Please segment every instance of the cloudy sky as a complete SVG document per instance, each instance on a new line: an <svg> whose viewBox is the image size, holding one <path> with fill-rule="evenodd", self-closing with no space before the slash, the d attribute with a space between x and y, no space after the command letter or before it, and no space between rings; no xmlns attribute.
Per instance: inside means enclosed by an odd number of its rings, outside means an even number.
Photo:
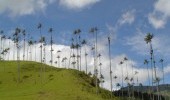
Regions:
<svg viewBox="0 0 170 100"><path fill-rule="evenodd" d="M109 77L108 48L107 37L111 35L111 50L113 75L117 75L120 79L121 75L121 67L118 63L126 56L130 61L126 63L131 76L132 65L134 66L134 70L139 72L139 81L144 84L148 84L146 67L143 63L145 59L149 59L149 48L144 41L145 34L149 32L154 33L153 46L155 54L156 64L159 76L161 77L161 71L160 73L161 65L159 62L160 59L164 59L165 73L166 74L165 81L166 83L170 83L170 81L168 78L170 75L170 39L169 41L170 33L170 26L169 22L170 16L170 1L166 0L144 0L146 1L138 0L76 0L0 0L0 30L4 30L4 34L8 36L12 35L13 31L17 26L23 29L26 29L26 33L33 37L34 40L39 39L39 35L37 27L37 23L42 23L43 27L42 30L43 36L46 36L48 40L47 41L49 44L49 35L48 30L51 26L54 30L54 50L62 50L61 56L69 56L70 51L69 46L71 44L71 40L72 34L74 30L79 28L82 30L81 34L83 38L88 40L90 43L92 39L92 35L89 34L89 29L92 27L98 27L99 41L98 45L99 51L102 55L101 60L103 64L102 67L104 76L106 80L105 85L104 83L105 88L109 88ZM90 52L88 61L89 71L92 70L93 60ZM10 59L13 59L12 55L15 48L11 47L10 55ZM46 53L50 51L50 46L47 45L47 49ZM11 41L12 46L12 41L7 39L5 42L7 44ZM47 53L47 59L51 59L49 53ZM91 52L90 47L91 46L87 46L87 50ZM21 56L22 54L23 48L21 45ZM124 63L123 67L125 72L126 68ZM120 82L120 80L114 80L112 81ZM39 57L37 52L37 59ZM53 53L57 56L56 52ZM84 61L81 62L85 65ZM39 51L38 47L36 51ZM34 49L32 52L34 53Z"/></svg>

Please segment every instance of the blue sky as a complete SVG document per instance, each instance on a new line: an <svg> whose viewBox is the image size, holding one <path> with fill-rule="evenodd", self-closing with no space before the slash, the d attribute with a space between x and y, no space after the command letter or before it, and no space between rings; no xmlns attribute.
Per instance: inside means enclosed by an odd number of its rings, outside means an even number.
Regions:
<svg viewBox="0 0 170 100"><path fill-rule="evenodd" d="M31 34L35 40L39 38L38 30L37 29L37 25L39 22L43 24L43 35L48 37L48 28L53 27L54 31L54 40L56 44L64 45L68 46L70 44L70 40L72 36L72 32L79 27L82 31L82 36L87 39L91 38L88 32L91 27L98 27L99 31L99 37L101 43L104 37L107 41L106 37L111 33L112 39L112 58L117 57L120 55L126 55L130 59L134 61L137 66L143 67L143 61L145 58L149 58L149 49L143 40L144 36L149 32L153 33L155 36L153 43L154 48L158 67L160 66L159 59L163 58L165 61L165 65L167 69L167 77L170 75L170 45L169 47L170 39L169 41L170 33L170 26L169 22L170 16L170 1L166 0L111 0L26 0L22 1L18 0L0 0L0 29L4 30L5 34L11 34L11 31L18 27L26 29L27 33ZM169 83L170 79L166 78ZM107 43L103 43L103 44L107 46Z"/></svg>

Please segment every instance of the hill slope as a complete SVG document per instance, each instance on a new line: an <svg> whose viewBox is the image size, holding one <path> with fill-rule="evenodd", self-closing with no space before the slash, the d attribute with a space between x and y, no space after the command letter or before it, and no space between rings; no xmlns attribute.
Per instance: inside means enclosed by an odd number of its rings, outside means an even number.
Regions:
<svg viewBox="0 0 170 100"><path fill-rule="evenodd" d="M40 63L32 62L22 62L20 63L21 69L20 81L19 83L17 82L18 78L17 69L17 62L13 61L1 61L0 64L0 96L1 100L105 100L109 99L109 91L100 88L100 92L97 96L95 92L95 88L92 84L92 78L91 78L83 73L75 70L67 69L62 69L50 67L47 65L43 65L43 74L41 74L41 67L40 69L41 64ZM118 100L118 99L114 97L113 100Z"/></svg>

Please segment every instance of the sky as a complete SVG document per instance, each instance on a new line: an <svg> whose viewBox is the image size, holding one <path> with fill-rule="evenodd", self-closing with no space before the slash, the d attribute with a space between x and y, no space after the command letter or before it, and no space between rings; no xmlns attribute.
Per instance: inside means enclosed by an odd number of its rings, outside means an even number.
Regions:
<svg viewBox="0 0 170 100"><path fill-rule="evenodd" d="M170 1L168 0L102 0L0 0L0 30L3 30L5 35L10 36L14 31L16 27L19 27L26 30L26 33L33 37L34 41L40 38L39 34L39 30L37 28L38 23L42 23L42 32L43 36L46 36L48 44L50 39L48 30L51 26L54 30L53 34L54 42L54 50L62 50L61 56L69 56L71 40L74 29L81 29L81 35L84 39L88 40L88 44L91 44L92 40L92 36L89 32L90 28L94 27L98 27L98 47L101 54L102 68L105 79L104 87L108 89L110 80L109 79L109 65L108 48L107 37L110 36L111 38L111 53L113 74L121 78L121 66L118 64L122 61L125 56L130 60L127 62L128 70L131 74L132 66L133 65L135 70L139 72L138 77L139 77L139 81L146 85L148 84L147 74L147 70L146 65L143 65L144 59L150 59L149 52L149 46L145 43L144 38L148 32L153 33L154 37L152 42L155 55L156 64L158 76L162 77L161 69L161 65L159 62L160 59L164 59L165 73L165 82L170 84L170 79L168 78L170 75L170 42L169 38L170 26ZM87 46L87 51L89 51L88 60L89 71L92 71L93 62L91 50L91 46ZM50 45L47 45L47 59L50 59ZM15 48L11 46L10 53L10 60L12 60L13 51ZM6 38L6 47L10 41L12 46L12 41ZM124 72L126 71L126 64L122 64ZM120 80L112 80L116 83L120 82ZM86 65L83 59L82 61L82 65ZM21 56L22 54L23 48L21 45ZM38 52L36 56L38 60L39 53ZM39 44L35 44L36 46L41 45ZM36 51L40 50L37 47ZM35 50L31 53L34 54ZM56 52L53 53L57 56ZM36 57L33 54L33 58ZM22 44L22 40L20 44Z"/></svg>

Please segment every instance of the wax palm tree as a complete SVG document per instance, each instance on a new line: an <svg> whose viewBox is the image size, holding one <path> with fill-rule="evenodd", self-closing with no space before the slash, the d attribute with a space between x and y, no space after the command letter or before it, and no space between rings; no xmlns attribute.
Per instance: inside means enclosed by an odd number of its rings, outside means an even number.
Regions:
<svg viewBox="0 0 170 100"><path fill-rule="evenodd" d="M2 41L3 43L2 43L2 51L4 51L5 48L4 48L5 46L6 35L3 35L1 38L2 38ZM5 56L3 55L3 56ZM5 58L3 57L3 58Z"/></svg>
<svg viewBox="0 0 170 100"><path fill-rule="evenodd" d="M57 51L58 55L57 57L58 59L58 67L60 67L60 55L61 51L59 50Z"/></svg>
<svg viewBox="0 0 170 100"><path fill-rule="evenodd" d="M28 45L30 49L29 53L30 55L30 61L32 61L32 48L33 42L31 37L31 40L28 41Z"/></svg>
<svg viewBox="0 0 170 100"><path fill-rule="evenodd" d="M108 37L109 50L109 55L110 67L110 82L111 94L111 99L112 97L112 70L111 66L112 68L111 63L111 56L110 43L110 37Z"/></svg>
<svg viewBox="0 0 170 100"><path fill-rule="evenodd" d="M81 46L82 48L81 44L82 44L81 40L81 36L79 34L79 54L80 58L79 56L80 66L80 72L81 70ZM81 30L80 31L81 33Z"/></svg>
<svg viewBox="0 0 170 100"><path fill-rule="evenodd" d="M36 50L37 46L36 48L37 41L35 39L34 44L34 49L35 51L34 58L35 62L37 57L36 56Z"/></svg>
<svg viewBox="0 0 170 100"><path fill-rule="evenodd" d="M41 69L40 74L41 72L40 76L41 74L41 84L42 82L42 77L43 65L43 61L42 57L43 53L42 55L43 49L42 51L43 47L43 39L41 31L42 29L42 24L40 22L37 27L39 29L40 37L40 42L39 40L40 44L40 59L41 65Z"/></svg>
<svg viewBox="0 0 170 100"><path fill-rule="evenodd" d="M51 53L51 62L50 60L51 63L51 67L53 63L53 50L54 52L52 45L53 47L53 37L52 39L53 35L52 37L53 28L50 28L49 31L50 34L51 32L51 42L50 40L51 47L51 51L50 49Z"/></svg>
<svg viewBox="0 0 170 100"><path fill-rule="evenodd" d="M64 57L62 60L64 64L63 64L65 67L66 68L68 67L66 66L67 64L66 60L67 62L67 57Z"/></svg>
<svg viewBox="0 0 170 100"><path fill-rule="evenodd" d="M116 83L116 87L119 88L121 87L120 83ZM120 96L120 91L119 93L119 98Z"/></svg>
<svg viewBox="0 0 170 100"><path fill-rule="evenodd" d="M159 62L161 63L162 69L163 82L163 84L165 84L164 71L164 63L163 65L164 60L162 59L161 58Z"/></svg>
<svg viewBox="0 0 170 100"><path fill-rule="evenodd" d="M10 47L11 41L10 42L11 38L9 35L8 39L9 41L8 48L9 46L9 50L11 46ZM10 56L10 51L8 53L8 61Z"/></svg>
<svg viewBox="0 0 170 100"><path fill-rule="evenodd" d="M87 73L87 54L88 56L86 49L87 40L86 42L85 38L82 42L83 47L84 45L84 49L85 53L84 51L85 58L85 62L86 70L86 75Z"/></svg>
<svg viewBox="0 0 170 100"><path fill-rule="evenodd" d="M13 34L12 42L13 40L13 60L15 60L15 54L16 42L16 38Z"/></svg>
<svg viewBox="0 0 170 100"><path fill-rule="evenodd" d="M150 62L151 63L151 67L153 71L153 62L155 62L153 56L152 40L154 36L153 36L153 34L150 33L147 34L144 39L147 44L149 44L150 47L150 55L151 57L150 58L151 61ZM152 77L152 86L153 86L153 77ZM156 70L154 66L155 72L156 73ZM155 78L156 78L156 74L155 74ZM154 64L156 64L154 63ZM154 65L155 66L155 65ZM153 73L153 72L152 72Z"/></svg>
<svg viewBox="0 0 170 100"><path fill-rule="evenodd" d="M145 58L144 63L147 67L148 77L148 86L152 85L150 83L150 77L148 65L149 61L146 59ZM150 86L148 89L149 95L151 96L150 93ZM151 98L151 97L150 97L150 98Z"/></svg>
<svg viewBox="0 0 170 100"><path fill-rule="evenodd" d="M153 89L153 81L155 77L156 80L157 76L156 69L155 62L153 49L152 44L152 40L154 36L153 34L149 33L148 32L144 39L144 40L148 45L149 43L150 49L150 55L151 57L150 58L151 62L150 60L152 70L153 70L155 71L151 73L153 74L154 72L154 78L152 76L152 91ZM157 84L157 92L159 92L158 83ZM154 95L153 98L154 100Z"/></svg>
<svg viewBox="0 0 170 100"><path fill-rule="evenodd" d="M24 29L22 32L24 40L24 42L23 47L24 45L23 52L23 60L25 60L25 43L26 39L25 41L26 31Z"/></svg>
<svg viewBox="0 0 170 100"><path fill-rule="evenodd" d="M158 77L156 77L154 81L153 82L153 83L157 83L157 88L158 94L157 92L158 97L157 95L158 99L156 100L160 100L160 96L159 89L159 84L161 79Z"/></svg>
<svg viewBox="0 0 170 100"><path fill-rule="evenodd" d="M137 88L138 96L139 98L139 81L138 76L139 72L137 71L135 71L136 81L138 88L137 86L138 90Z"/></svg>
<svg viewBox="0 0 170 100"><path fill-rule="evenodd" d="M0 36L1 41L0 39L1 43L0 52L4 51L2 49L2 36L4 32L5 31L1 30L0 33L1 38ZM0 58L2 58L1 56L0 54ZM0 59L1 60L3 59Z"/></svg>
<svg viewBox="0 0 170 100"><path fill-rule="evenodd" d="M144 100L143 97L143 84L141 83L139 83L139 85L141 92L142 100Z"/></svg>
<svg viewBox="0 0 170 100"><path fill-rule="evenodd" d="M99 66L100 74L99 75L103 74L102 73L101 69L102 71L101 66L102 66L101 59L101 54L99 53L97 57L98 57L99 61ZM101 80L101 79L100 78L100 80Z"/></svg>
<svg viewBox="0 0 170 100"><path fill-rule="evenodd" d="M100 74L100 79L101 87L103 87L103 86L104 81L105 83L104 78L103 74Z"/></svg>
<svg viewBox="0 0 170 100"><path fill-rule="evenodd" d="M17 29L16 27L15 32L13 36L15 37L16 46L17 50L17 59L18 73L18 84L20 81L20 57L19 44L19 35L21 31L18 27Z"/></svg>
<svg viewBox="0 0 170 100"><path fill-rule="evenodd" d="M123 96L123 90L124 84L123 86L124 82L124 78L123 69L122 63L123 65L123 61L122 60L119 64L121 65L121 69L122 79L122 86L121 84L122 88L121 91L122 89L122 98Z"/></svg>
<svg viewBox="0 0 170 100"><path fill-rule="evenodd" d="M75 55L73 58L74 53L75 45L73 44L74 40L72 37L72 42L70 48L71 49L70 54L69 63L69 67L70 69L70 64L72 57L75 63ZM73 68L75 67L74 65Z"/></svg>
<svg viewBox="0 0 170 100"><path fill-rule="evenodd" d="M128 84L129 82L129 75L127 65L128 58L126 57L124 57L124 63L126 64L126 68L127 76L126 75L125 80ZM127 85L128 89L128 95L130 99L130 96L129 85Z"/></svg>
<svg viewBox="0 0 170 100"><path fill-rule="evenodd" d="M79 35L81 32L81 30L79 29L75 30L73 33L75 36L76 41L76 45L77 55L80 54L78 52L79 48L78 44L79 46L78 39ZM79 67L79 61L78 55L77 57L77 70L81 69Z"/></svg>
<svg viewBox="0 0 170 100"><path fill-rule="evenodd" d="M162 69L163 82L162 84L165 84L165 80L164 69L164 62L163 64L164 60L162 59L161 58L159 62L161 63ZM166 96L165 99L166 100Z"/></svg>

